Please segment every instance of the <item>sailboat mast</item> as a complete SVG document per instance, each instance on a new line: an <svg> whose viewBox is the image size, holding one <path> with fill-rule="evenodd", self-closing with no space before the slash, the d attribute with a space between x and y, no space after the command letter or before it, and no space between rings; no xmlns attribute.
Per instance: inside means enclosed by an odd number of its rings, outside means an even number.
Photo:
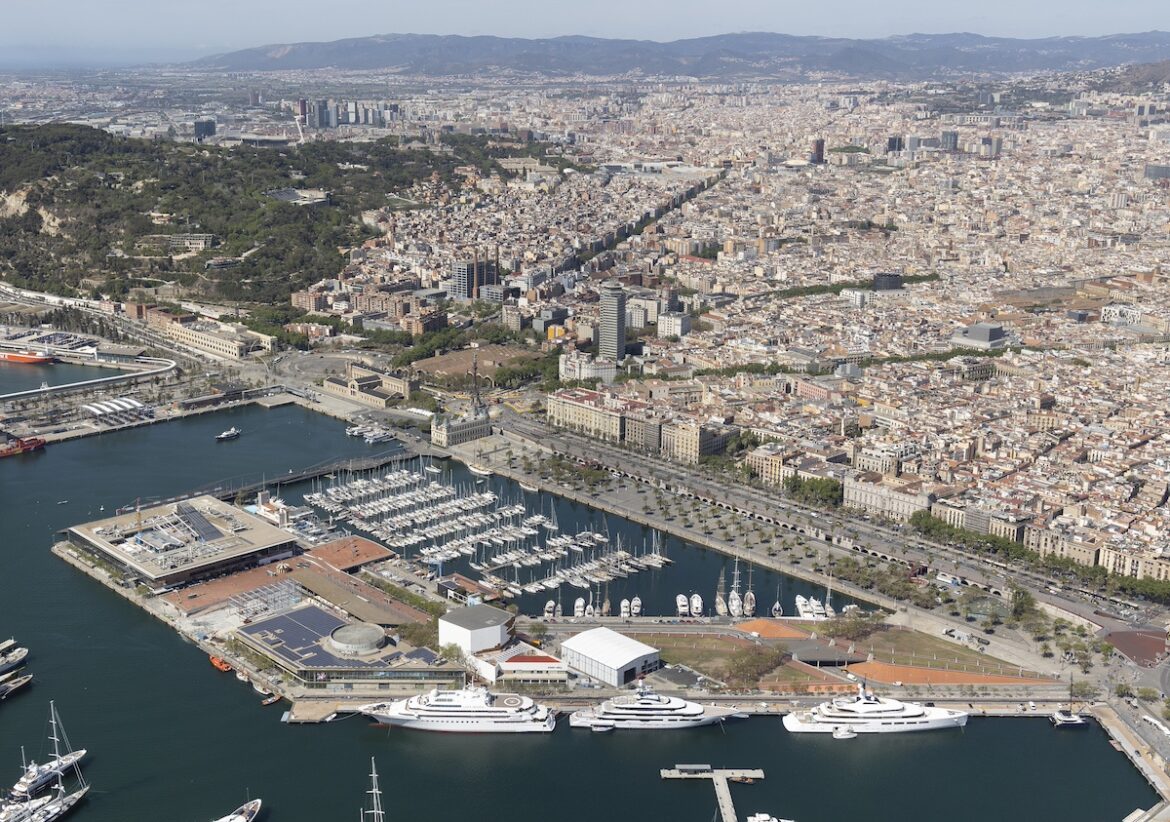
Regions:
<svg viewBox="0 0 1170 822"><path fill-rule="evenodd" d="M381 795L378 783L378 778L375 760L371 756L371 775L372 787L370 791L372 798L372 809L369 814L375 822L384 822L384 813L381 802Z"/></svg>

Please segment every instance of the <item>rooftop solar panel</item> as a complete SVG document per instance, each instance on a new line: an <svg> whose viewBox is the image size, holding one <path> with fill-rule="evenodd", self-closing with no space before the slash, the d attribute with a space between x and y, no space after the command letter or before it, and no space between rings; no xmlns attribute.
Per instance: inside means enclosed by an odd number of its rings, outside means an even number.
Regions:
<svg viewBox="0 0 1170 822"><path fill-rule="evenodd" d="M181 502L176 505L176 512L183 520L196 534L201 541L210 542L223 538L224 534L200 512L189 503Z"/></svg>

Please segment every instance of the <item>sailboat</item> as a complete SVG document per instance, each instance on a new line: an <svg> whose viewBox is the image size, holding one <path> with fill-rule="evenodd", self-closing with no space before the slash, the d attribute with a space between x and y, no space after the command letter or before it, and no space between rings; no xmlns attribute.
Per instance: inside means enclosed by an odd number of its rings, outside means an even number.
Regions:
<svg viewBox="0 0 1170 822"><path fill-rule="evenodd" d="M725 599L725 569L721 569L717 584L716 592L714 602L714 608L717 615L721 617L726 616L728 612L728 608Z"/></svg>
<svg viewBox="0 0 1170 822"><path fill-rule="evenodd" d="M545 522L542 524L545 529L551 532L555 532L559 531L559 526L557 518L555 505L550 504L550 513Z"/></svg>
<svg viewBox="0 0 1170 822"><path fill-rule="evenodd" d="M830 572L824 607L825 617L828 618L832 618L836 616L836 612L832 604L832 588L833 578Z"/></svg>
<svg viewBox="0 0 1170 822"><path fill-rule="evenodd" d="M756 608L756 598L752 586L752 578L753 566L749 563L749 578L747 590L744 594L742 604L744 616L749 617L754 616Z"/></svg>
<svg viewBox="0 0 1170 822"><path fill-rule="evenodd" d="M373 757L371 757L371 790L367 792L371 797L371 809L362 811L360 818L360 822L365 822L368 818L375 822L384 822L385 816L381 802L381 793L379 788L375 762Z"/></svg>
<svg viewBox="0 0 1170 822"><path fill-rule="evenodd" d="M743 616L743 605L739 589L739 581L738 558L736 558L733 570L733 580L732 589L728 596L727 601L728 611L733 618L739 618Z"/></svg>
<svg viewBox="0 0 1170 822"><path fill-rule="evenodd" d="M778 618L783 615L783 611L781 601L781 597L780 582L777 585L777 590L776 599L771 609L771 616L774 618Z"/></svg>
<svg viewBox="0 0 1170 822"><path fill-rule="evenodd" d="M90 788L83 778L78 763L80 756L74 757L54 703L50 701L51 740L53 744L53 763L59 763L70 759L70 765L51 769L48 773L48 778L41 778L39 774L34 774L27 784L34 785L32 792L39 791L55 776L56 784L53 794L49 797L35 798L13 803L3 809L4 818L18 821L52 822L63 817L84 798ZM69 768L75 772L78 784L74 790L66 791L64 784L64 775ZM62 739L65 744L65 754L61 750ZM29 776L30 769L26 769L25 776ZM33 765L31 770L36 770L37 766Z"/></svg>

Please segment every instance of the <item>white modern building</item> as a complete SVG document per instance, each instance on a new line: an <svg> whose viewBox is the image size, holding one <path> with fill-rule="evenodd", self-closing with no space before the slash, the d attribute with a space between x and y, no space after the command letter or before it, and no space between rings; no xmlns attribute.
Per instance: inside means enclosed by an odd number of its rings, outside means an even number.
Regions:
<svg viewBox="0 0 1170 822"><path fill-rule="evenodd" d="M614 687L619 687L659 668L661 664L658 650L643 643L604 627L599 627L576 635L561 643L561 657L569 667L585 675Z"/></svg>
<svg viewBox="0 0 1170 822"><path fill-rule="evenodd" d="M514 619L513 615L501 609L485 605L472 605L452 610L438 619L439 646L455 644L468 656L482 651L501 647L508 643Z"/></svg>
<svg viewBox="0 0 1170 822"><path fill-rule="evenodd" d="M604 383L612 383L617 374L617 364L611 360L596 359L590 355L577 351L573 351L560 355L559 361L559 378L563 381L569 381L597 379Z"/></svg>

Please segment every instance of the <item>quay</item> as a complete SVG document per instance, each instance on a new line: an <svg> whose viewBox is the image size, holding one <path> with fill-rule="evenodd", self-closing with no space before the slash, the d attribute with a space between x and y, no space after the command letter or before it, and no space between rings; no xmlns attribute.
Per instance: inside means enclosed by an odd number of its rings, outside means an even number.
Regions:
<svg viewBox="0 0 1170 822"><path fill-rule="evenodd" d="M721 816L723 822L738 822L729 787L729 781L748 782L765 779L764 771L757 769L714 769L709 765L692 765L680 764L671 769L662 769L660 773L662 779L710 779L713 783Z"/></svg>
<svg viewBox="0 0 1170 822"><path fill-rule="evenodd" d="M241 495L249 496L270 487L297 483L327 476L331 474L372 471L391 465L410 461L425 455L440 460L447 455L427 444L400 441L402 447L367 457L336 460L318 464L289 474L246 479L238 482L218 483L194 490L162 501L169 502L206 494L225 500L233 499Z"/></svg>

